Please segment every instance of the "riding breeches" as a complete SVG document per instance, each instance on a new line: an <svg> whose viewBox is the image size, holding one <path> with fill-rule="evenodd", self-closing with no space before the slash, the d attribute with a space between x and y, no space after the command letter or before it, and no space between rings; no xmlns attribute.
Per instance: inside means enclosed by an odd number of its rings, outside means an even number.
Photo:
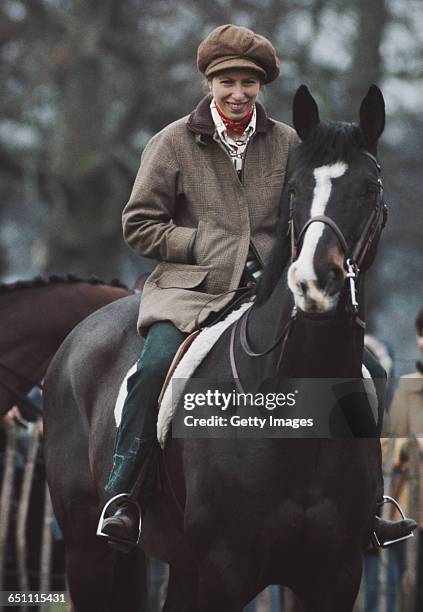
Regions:
<svg viewBox="0 0 423 612"><path fill-rule="evenodd" d="M137 480L142 467L148 462L147 471L139 492L139 498L147 499L154 493L156 468L159 455L159 448L156 431L158 414L158 399L166 374L179 347L187 335L179 330L169 321L162 321L154 324L149 328L143 348L137 364L137 371L127 380L127 396L123 407L121 422L116 434L112 469L105 490L114 495L121 493L129 493Z"/></svg>

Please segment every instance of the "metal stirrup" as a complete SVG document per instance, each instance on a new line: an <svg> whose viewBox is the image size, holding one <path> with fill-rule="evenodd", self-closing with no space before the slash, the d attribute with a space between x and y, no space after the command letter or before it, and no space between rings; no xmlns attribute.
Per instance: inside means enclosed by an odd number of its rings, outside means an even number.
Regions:
<svg viewBox="0 0 423 612"><path fill-rule="evenodd" d="M116 500L125 498L128 503L133 504L137 508L139 515L138 536L135 545L139 543L141 532L141 510L139 505L137 501L129 497L128 493L122 493L124 494L119 494L111 498L105 505L101 513L98 524L97 528L96 535L101 537L105 537L116 542L128 545L128 540L126 540L112 536L103 532L102 528L106 513L109 508Z"/></svg>
<svg viewBox="0 0 423 612"><path fill-rule="evenodd" d="M413 537L415 536L412 532L405 536L392 540L382 543L379 540L377 536L376 531L373 531L372 538L375 545L380 548L385 548L395 543L403 541ZM380 504L381 506L387 503L394 505L397 510L400 514L402 519L407 519L407 518L399 503L393 498L390 496L384 495Z"/></svg>

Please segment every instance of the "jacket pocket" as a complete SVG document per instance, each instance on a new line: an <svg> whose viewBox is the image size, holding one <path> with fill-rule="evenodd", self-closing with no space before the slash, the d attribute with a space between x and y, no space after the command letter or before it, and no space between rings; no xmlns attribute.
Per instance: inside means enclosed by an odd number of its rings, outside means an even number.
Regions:
<svg viewBox="0 0 423 612"><path fill-rule="evenodd" d="M266 175L264 178L266 184L270 186L277 186L281 185L282 186L284 181L285 175L285 171L279 171Z"/></svg>
<svg viewBox="0 0 423 612"><path fill-rule="evenodd" d="M204 221L200 220L197 227L197 231L194 245L193 246L193 259L195 263L200 264L204 260L204 256L206 251L206 246L208 238L208 233L206 229L206 224Z"/></svg>
<svg viewBox="0 0 423 612"><path fill-rule="evenodd" d="M155 284L160 288L164 289L173 288L192 289L198 287L205 279L209 273L209 269L201 266L185 265L177 264L174 269L163 270L155 279Z"/></svg>

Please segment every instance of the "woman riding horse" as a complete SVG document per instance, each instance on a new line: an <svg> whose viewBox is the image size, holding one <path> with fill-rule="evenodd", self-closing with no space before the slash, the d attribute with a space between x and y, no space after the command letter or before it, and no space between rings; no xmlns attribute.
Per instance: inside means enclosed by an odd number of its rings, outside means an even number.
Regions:
<svg viewBox="0 0 423 612"><path fill-rule="evenodd" d="M105 490L113 496L123 494L113 516L105 519L101 527L111 543L136 544L139 534L140 514L133 490L137 484L137 500L146 503L153 493L159 449L156 439L157 401L165 375L180 344L198 323L210 322L232 300L235 290L256 283L274 243L280 200L289 153L298 141L297 133L288 126L267 117L264 109L256 100L263 84L272 82L279 74L279 62L273 45L265 38L243 27L224 25L213 30L199 46L197 61L199 70L206 76L210 94L201 101L191 114L169 125L151 139L145 149L130 199L123 212L124 235L128 243L138 254L157 259L161 262L146 281L137 325L145 340L136 371L128 380L128 391L116 437L112 470ZM412 523L405 521L391 523L377 518L378 541L395 539L411 532Z"/></svg>

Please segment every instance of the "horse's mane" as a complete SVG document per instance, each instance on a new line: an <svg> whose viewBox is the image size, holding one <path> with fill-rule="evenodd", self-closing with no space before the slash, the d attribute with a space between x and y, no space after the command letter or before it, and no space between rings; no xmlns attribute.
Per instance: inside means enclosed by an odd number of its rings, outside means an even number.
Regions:
<svg viewBox="0 0 423 612"><path fill-rule="evenodd" d="M29 280L17 281L13 283L0 283L0 293L12 292L18 290L46 286L63 283L86 283L92 285L105 285L118 288L129 289L126 285L122 284L118 279L113 279L110 281L105 281L95 276L92 276L88 278L83 278L73 274L69 274L61 276L52 274L48 277L37 276Z"/></svg>
<svg viewBox="0 0 423 612"><path fill-rule="evenodd" d="M338 161L350 162L358 153L366 148L362 132L357 124L331 121L319 123L315 128L311 136L305 141L300 143L292 152L289 162L289 167L295 168L300 171L334 163ZM256 302L259 305L265 302L270 296L290 260L290 246L287 234L288 226L288 209L281 209L275 242L257 287ZM281 204L285 201L282 197Z"/></svg>
<svg viewBox="0 0 423 612"><path fill-rule="evenodd" d="M353 123L339 122L332 121L319 123L315 128L310 138L300 144L293 153L292 165L299 168L310 167L315 168L324 165L326 165L341 161L348 163L362 150L366 148L363 135L358 125Z"/></svg>

